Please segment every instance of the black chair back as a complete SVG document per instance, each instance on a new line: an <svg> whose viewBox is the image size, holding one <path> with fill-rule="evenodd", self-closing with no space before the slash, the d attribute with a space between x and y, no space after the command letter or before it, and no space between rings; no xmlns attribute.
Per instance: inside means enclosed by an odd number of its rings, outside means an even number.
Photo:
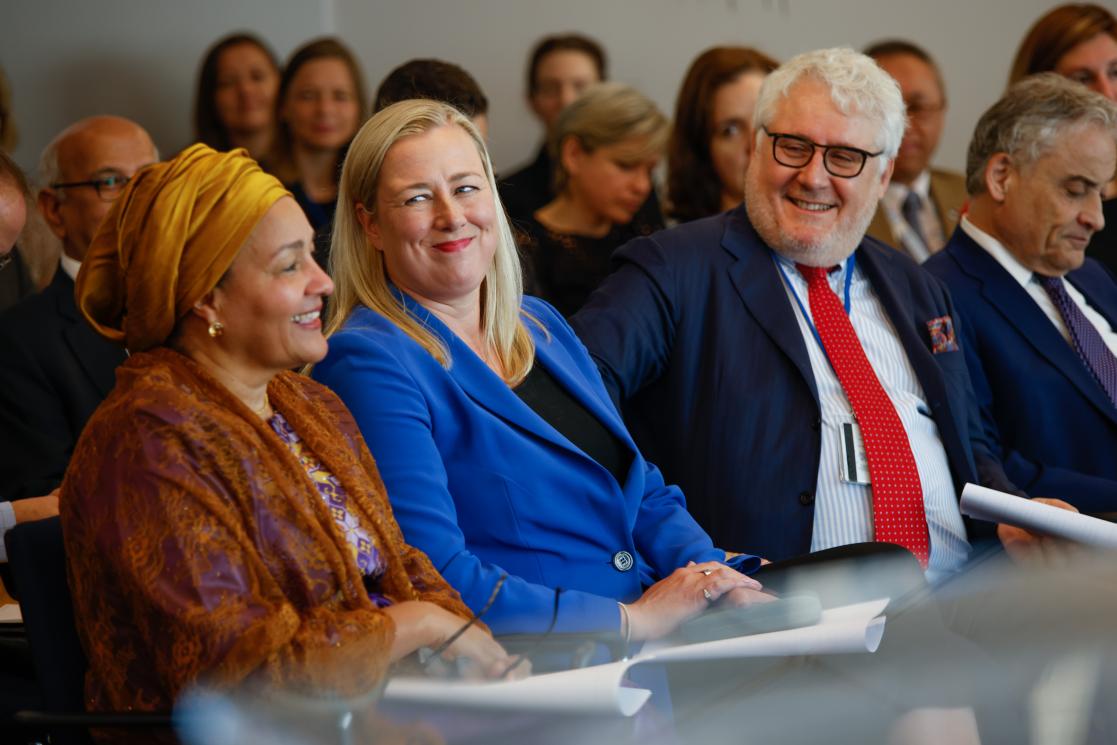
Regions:
<svg viewBox="0 0 1117 745"><path fill-rule="evenodd" d="M84 712L84 679L87 662L77 634L70 592L67 581L65 554L59 517L17 525L5 535L11 573L20 604L34 668L40 686L45 711L55 713ZM87 741L83 733L73 732L71 736Z"/></svg>

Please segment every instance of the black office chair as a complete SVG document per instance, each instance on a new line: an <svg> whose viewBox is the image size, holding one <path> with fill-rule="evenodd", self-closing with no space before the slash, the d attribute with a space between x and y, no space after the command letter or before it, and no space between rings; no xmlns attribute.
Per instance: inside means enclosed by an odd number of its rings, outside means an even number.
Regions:
<svg viewBox="0 0 1117 745"><path fill-rule="evenodd" d="M85 745L91 742L86 730L90 727L117 727L170 728L170 713L140 713L130 712L89 714L84 712L84 680L87 662L77 634L71 597L67 581L65 553L59 517L16 525L5 537L14 592L19 599L33 664L45 708L41 711L20 711L13 716L16 724L42 732L49 732L52 743Z"/></svg>

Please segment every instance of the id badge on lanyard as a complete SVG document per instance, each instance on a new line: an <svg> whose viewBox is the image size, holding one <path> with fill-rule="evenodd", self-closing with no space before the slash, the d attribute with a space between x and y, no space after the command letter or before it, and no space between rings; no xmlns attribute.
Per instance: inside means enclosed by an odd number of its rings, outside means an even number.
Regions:
<svg viewBox="0 0 1117 745"><path fill-rule="evenodd" d="M841 424L841 480L846 483L861 485L871 485L867 456L860 428L855 421L846 421Z"/></svg>
<svg viewBox="0 0 1117 745"><path fill-rule="evenodd" d="M840 477L843 482L860 485L870 485L870 479L867 454L859 425L854 420L842 422L840 427L841 457ZM779 261L773 253L773 260L808 324L815 339L825 355L825 347L801 299ZM848 316L850 312L850 291L856 258L856 254L851 254L847 263L844 285L844 310Z"/></svg>

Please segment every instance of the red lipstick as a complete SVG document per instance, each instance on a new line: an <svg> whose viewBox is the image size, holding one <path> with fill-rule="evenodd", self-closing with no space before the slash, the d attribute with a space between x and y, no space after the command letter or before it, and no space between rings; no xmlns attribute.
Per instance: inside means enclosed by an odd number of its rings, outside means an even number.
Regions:
<svg viewBox="0 0 1117 745"><path fill-rule="evenodd" d="M472 241L472 237L469 237L456 240L433 244L433 248L444 253L454 253L465 249Z"/></svg>

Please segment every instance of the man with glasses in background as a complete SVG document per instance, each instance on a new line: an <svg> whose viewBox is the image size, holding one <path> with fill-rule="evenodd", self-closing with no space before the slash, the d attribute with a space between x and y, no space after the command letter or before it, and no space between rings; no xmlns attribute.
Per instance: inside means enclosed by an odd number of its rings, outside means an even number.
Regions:
<svg viewBox="0 0 1117 745"><path fill-rule="evenodd" d="M902 142L895 158L892 178L866 234L903 251L920 263L941 249L957 224L967 196L964 176L960 173L930 167L944 128L947 101L941 71L927 52L908 41L892 40L874 44L864 51L887 73L898 82L905 104L908 121Z"/></svg>
<svg viewBox="0 0 1117 745"><path fill-rule="evenodd" d="M571 322L599 366L640 447L686 495L688 507L717 544L776 560L857 543L883 542L901 545L918 558L931 581L949 577L964 565L972 544L958 507L958 495L966 481L1016 491L981 437L950 298L940 284L908 258L864 234L888 183L904 130L904 106L898 85L869 58L846 48L801 54L768 76L757 101L754 151L747 170L745 203L735 210L630 242L613 257L619 266Z"/></svg>
<svg viewBox="0 0 1117 745"><path fill-rule="evenodd" d="M0 316L0 431L4 434L0 450L0 500L16 500L48 494L60 484L73 447L88 417L113 387L116 367L126 358L126 351L98 336L79 313L74 300L74 280L97 227L128 180L138 169L159 159L148 132L135 123L119 117L99 116L79 121L59 134L45 149L41 159L38 207L49 228L63 243L59 269L46 289L17 303ZM10 505L0 502L0 531L10 526Z"/></svg>

